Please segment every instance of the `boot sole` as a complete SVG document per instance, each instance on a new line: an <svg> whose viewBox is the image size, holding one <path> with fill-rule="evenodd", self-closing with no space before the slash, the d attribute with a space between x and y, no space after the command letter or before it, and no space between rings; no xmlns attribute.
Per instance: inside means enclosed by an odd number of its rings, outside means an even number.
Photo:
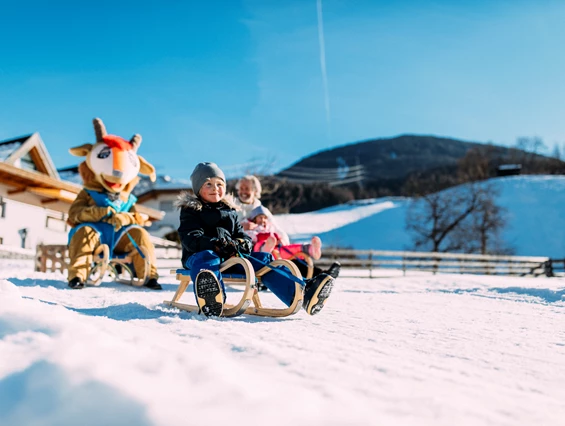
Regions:
<svg viewBox="0 0 565 426"><path fill-rule="evenodd" d="M328 276L325 280L319 287L317 292L313 295L309 305L306 310L309 315L315 315L320 312L330 295L333 288L334 282L334 277Z"/></svg>
<svg viewBox="0 0 565 426"><path fill-rule="evenodd" d="M83 289L85 286L85 284L81 282L78 283L73 285L72 286L69 282L68 285L68 287L71 289Z"/></svg>
<svg viewBox="0 0 565 426"><path fill-rule="evenodd" d="M221 316L223 312L223 292L220 284L215 274L208 270L201 270L196 278L194 287L195 289L196 300L201 312L207 317L214 316Z"/></svg>

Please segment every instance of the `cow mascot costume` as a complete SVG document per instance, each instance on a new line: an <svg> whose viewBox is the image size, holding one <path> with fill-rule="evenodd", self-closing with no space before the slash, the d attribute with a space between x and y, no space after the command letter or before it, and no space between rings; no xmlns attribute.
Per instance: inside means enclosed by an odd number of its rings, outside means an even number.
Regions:
<svg viewBox="0 0 565 426"><path fill-rule="evenodd" d="M96 144L87 144L69 149L72 155L87 158L79 166L79 171L84 187L70 207L68 221L73 228L69 235L69 249L70 263L68 269L68 284L70 288L77 289L83 288L89 277L95 250L102 244L106 244L117 252L130 253L136 277L147 277L141 284L151 289L160 290L161 286L157 283L158 275L155 263L154 247L149 238L149 233L141 227L147 224L145 218L135 210L136 197L131 192L139 180L138 174L150 175L151 181L155 181L155 168L137 153L142 137L137 134L128 141L118 136L107 134L104 124L99 118L93 120L96 139ZM145 270L149 264L149 271ZM144 249L146 256L140 248Z"/></svg>

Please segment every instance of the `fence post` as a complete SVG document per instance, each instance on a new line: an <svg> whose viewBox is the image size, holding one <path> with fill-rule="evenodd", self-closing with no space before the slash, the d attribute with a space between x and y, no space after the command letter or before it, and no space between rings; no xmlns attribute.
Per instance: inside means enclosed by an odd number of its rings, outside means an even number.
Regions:
<svg viewBox="0 0 565 426"><path fill-rule="evenodd" d="M547 277L554 277L553 266L552 259L548 259L545 263L544 261L544 272Z"/></svg>
<svg viewBox="0 0 565 426"><path fill-rule="evenodd" d="M373 278L372 272L373 268L373 256L372 249L369 253L369 273L370 271L369 277L372 278Z"/></svg>

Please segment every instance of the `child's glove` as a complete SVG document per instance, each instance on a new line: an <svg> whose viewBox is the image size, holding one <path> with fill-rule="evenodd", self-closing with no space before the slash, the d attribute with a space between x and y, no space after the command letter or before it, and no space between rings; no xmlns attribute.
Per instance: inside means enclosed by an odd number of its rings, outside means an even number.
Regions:
<svg viewBox="0 0 565 426"><path fill-rule="evenodd" d="M233 240L224 237L216 239L215 243L216 251L222 258L229 258L237 254L237 249L233 241Z"/></svg>
<svg viewBox="0 0 565 426"><path fill-rule="evenodd" d="M246 239L242 238L239 238L233 241L235 245L238 252L242 254L250 254L252 250L252 245L250 241Z"/></svg>
<svg viewBox="0 0 565 426"><path fill-rule="evenodd" d="M125 226L131 225L136 223L135 217L131 213L125 212L117 213L112 215L106 219L106 222L112 225L116 231Z"/></svg>

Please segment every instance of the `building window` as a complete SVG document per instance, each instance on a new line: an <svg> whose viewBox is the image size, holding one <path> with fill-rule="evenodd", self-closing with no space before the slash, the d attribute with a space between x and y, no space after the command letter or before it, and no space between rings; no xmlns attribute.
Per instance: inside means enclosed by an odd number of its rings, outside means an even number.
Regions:
<svg viewBox="0 0 565 426"><path fill-rule="evenodd" d="M173 209L173 201L160 201L159 208L162 211L172 211Z"/></svg>
<svg viewBox="0 0 565 426"><path fill-rule="evenodd" d="M27 228L23 228L19 230L18 230L21 240L21 248L25 249L26 247L26 241L29 233Z"/></svg>
<svg viewBox="0 0 565 426"><path fill-rule="evenodd" d="M38 171L37 167L31 156L29 152L28 153L20 158L19 161L16 161L15 165L20 168L34 171Z"/></svg>
<svg viewBox="0 0 565 426"><path fill-rule="evenodd" d="M6 204L6 203L1 196L0 199L0 218L5 218Z"/></svg>
<svg viewBox="0 0 565 426"><path fill-rule="evenodd" d="M66 220L66 214L59 212L54 212L48 211L46 219L46 228L61 232L67 232L68 226Z"/></svg>

